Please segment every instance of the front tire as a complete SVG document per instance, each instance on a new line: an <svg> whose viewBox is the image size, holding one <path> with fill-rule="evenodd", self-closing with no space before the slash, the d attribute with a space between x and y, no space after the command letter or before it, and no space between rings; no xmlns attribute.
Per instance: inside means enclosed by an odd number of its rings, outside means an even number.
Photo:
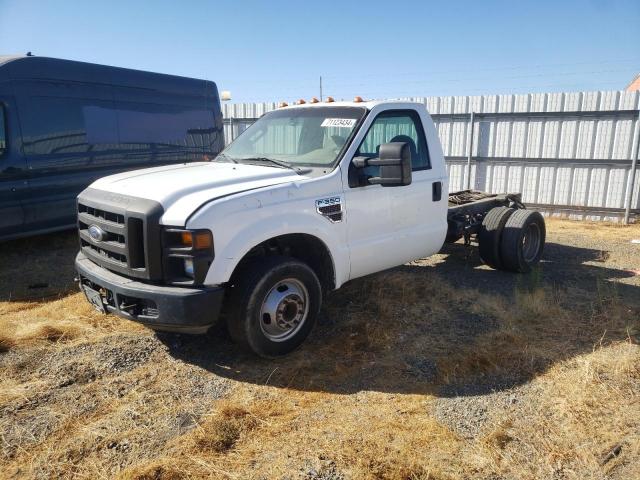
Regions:
<svg viewBox="0 0 640 480"><path fill-rule="evenodd" d="M293 258L280 256L271 256L255 260L242 267L234 276L228 299L227 327L233 340L263 357L271 358L284 355L296 349L306 338L313 329L322 300L322 290L317 275L308 265Z"/></svg>

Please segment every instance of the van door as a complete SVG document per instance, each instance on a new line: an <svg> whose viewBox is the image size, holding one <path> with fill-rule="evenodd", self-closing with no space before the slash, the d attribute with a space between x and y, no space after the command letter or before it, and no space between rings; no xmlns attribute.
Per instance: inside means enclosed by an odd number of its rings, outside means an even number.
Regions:
<svg viewBox="0 0 640 480"><path fill-rule="evenodd" d="M23 232L24 212L21 201L27 188L25 160L20 151L20 133L17 119L15 101L13 96L7 95L8 84L0 84L0 239L18 236Z"/></svg>
<svg viewBox="0 0 640 480"><path fill-rule="evenodd" d="M383 187L379 185L366 185L349 188L345 192L351 266L351 279L436 253L441 247L446 225L442 194L442 173L432 169L427 142L419 112L411 109L383 111L377 115L354 156L377 157L380 145L392 142L404 142L409 144L412 157L412 181L410 185L395 187ZM367 167L364 172L365 176L378 176L379 167Z"/></svg>

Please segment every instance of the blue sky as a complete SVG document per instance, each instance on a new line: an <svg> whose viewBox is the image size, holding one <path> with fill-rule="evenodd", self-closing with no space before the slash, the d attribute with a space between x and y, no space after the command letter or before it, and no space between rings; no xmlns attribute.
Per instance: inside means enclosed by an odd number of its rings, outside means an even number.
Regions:
<svg viewBox="0 0 640 480"><path fill-rule="evenodd" d="M209 79L232 92L233 101L278 101L318 95L319 75L323 76L324 94L349 99L358 94L371 99L404 96L452 95L622 89L640 69L640 0L438 1L261 1L246 0L226 1L73 1L0 0L0 52L59 57Z"/></svg>

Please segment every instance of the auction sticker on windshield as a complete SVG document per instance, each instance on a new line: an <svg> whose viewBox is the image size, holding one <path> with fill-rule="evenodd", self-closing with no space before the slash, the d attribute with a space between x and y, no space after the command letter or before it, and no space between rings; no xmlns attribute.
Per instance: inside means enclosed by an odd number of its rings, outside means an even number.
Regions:
<svg viewBox="0 0 640 480"><path fill-rule="evenodd" d="M354 127L356 123L356 119L342 118L326 118L321 125L323 127L339 127L350 128Z"/></svg>

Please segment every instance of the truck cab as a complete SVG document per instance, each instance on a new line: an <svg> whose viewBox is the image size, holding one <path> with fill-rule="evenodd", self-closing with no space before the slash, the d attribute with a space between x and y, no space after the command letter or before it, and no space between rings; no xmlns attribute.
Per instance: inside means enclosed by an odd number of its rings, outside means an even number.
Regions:
<svg viewBox="0 0 640 480"><path fill-rule="evenodd" d="M400 102L327 102L285 106L266 114L247 129L212 161L160 167L119 174L99 179L78 196L78 224L81 249L75 261L81 287L95 307L143 323L155 329L193 333L206 332L222 315L233 339L265 358L286 354L300 345L312 328L324 295L348 281L439 252L452 225L465 236L477 227L478 214L468 215L458 205L454 219L449 218L446 165L435 127L423 104Z"/></svg>

